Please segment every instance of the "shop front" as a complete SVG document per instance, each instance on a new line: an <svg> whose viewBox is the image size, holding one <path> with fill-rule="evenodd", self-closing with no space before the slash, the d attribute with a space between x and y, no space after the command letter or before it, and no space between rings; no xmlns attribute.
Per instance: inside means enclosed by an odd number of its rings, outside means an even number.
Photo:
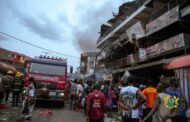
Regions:
<svg viewBox="0 0 190 122"><path fill-rule="evenodd" d="M185 96L187 100L189 108L190 106L190 55L186 55L186 56L179 57L174 59L169 62L170 63L165 64L163 68L167 70L174 70L175 74L176 77L180 79L180 87L181 91Z"/></svg>

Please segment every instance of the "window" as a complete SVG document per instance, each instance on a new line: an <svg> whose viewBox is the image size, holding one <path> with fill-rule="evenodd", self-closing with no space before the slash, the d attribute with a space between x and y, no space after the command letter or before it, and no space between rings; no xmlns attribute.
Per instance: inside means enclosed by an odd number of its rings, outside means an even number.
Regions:
<svg viewBox="0 0 190 122"><path fill-rule="evenodd" d="M39 74L37 73L42 74L53 75L64 76L65 74L65 66L57 65L48 64L36 63L32 63L30 69L30 73L34 73Z"/></svg>

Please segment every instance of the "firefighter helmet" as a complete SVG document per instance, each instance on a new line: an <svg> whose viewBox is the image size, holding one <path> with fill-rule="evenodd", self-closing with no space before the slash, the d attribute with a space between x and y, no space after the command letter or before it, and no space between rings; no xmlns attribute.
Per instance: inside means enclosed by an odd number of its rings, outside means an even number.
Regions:
<svg viewBox="0 0 190 122"><path fill-rule="evenodd" d="M9 75L13 75L14 74L13 71L10 70L6 73Z"/></svg>
<svg viewBox="0 0 190 122"><path fill-rule="evenodd" d="M16 77L19 77L24 75L24 74L20 72L16 72Z"/></svg>

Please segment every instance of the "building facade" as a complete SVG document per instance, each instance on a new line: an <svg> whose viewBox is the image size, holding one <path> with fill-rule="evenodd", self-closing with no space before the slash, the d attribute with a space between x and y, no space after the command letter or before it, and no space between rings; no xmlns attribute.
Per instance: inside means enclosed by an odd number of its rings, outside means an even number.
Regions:
<svg viewBox="0 0 190 122"><path fill-rule="evenodd" d="M95 75L95 68L97 52L85 52L81 54L80 69L80 75L81 73L84 77L84 79L90 80L94 80L95 78L94 79Z"/></svg>
<svg viewBox="0 0 190 122"><path fill-rule="evenodd" d="M190 89L190 69L189 67L190 61L188 60L190 55L190 26L189 22L190 18L190 0L138 0L131 2L125 3L119 7L119 12L111 19L106 22L109 24L103 24L101 27L101 31L99 39L97 41L97 48L101 49L100 53L97 56L97 72L104 68L106 69L107 73L112 75L114 82L119 82L127 70L132 75L138 77L142 80L138 82L144 83L143 79L150 79L156 84L157 84L161 75L168 76L175 76L180 78L180 86L188 101L190 104L190 91L187 89Z"/></svg>
<svg viewBox="0 0 190 122"><path fill-rule="evenodd" d="M10 51L2 48L0 48L0 62L3 62L10 65L14 66L16 69L21 71L24 72L24 64L26 60L30 60L31 58L28 56L15 52Z"/></svg>

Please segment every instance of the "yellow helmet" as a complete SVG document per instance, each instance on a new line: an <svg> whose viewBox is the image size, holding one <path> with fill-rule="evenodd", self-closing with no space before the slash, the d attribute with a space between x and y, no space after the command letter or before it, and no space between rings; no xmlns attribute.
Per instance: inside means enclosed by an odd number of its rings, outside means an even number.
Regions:
<svg viewBox="0 0 190 122"><path fill-rule="evenodd" d="M16 72L16 77L19 77L24 75L24 74L20 72Z"/></svg>
<svg viewBox="0 0 190 122"><path fill-rule="evenodd" d="M7 74L12 75L14 74L13 71L9 70L7 73Z"/></svg>

